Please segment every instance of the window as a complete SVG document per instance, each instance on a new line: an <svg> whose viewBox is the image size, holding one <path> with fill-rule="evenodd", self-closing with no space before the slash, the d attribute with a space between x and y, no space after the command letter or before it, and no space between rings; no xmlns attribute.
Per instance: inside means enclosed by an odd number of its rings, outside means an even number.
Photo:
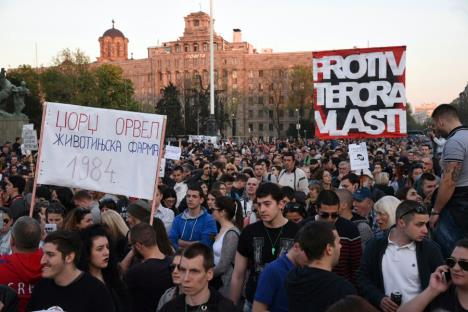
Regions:
<svg viewBox="0 0 468 312"><path fill-rule="evenodd" d="M167 72L167 83L170 83L172 79L172 77L171 72Z"/></svg>
<svg viewBox="0 0 468 312"><path fill-rule="evenodd" d="M258 71L259 77L263 77L263 70L260 70Z"/></svg>
<svg viewBox="0 0 468 312"><path fill-rule="evenodd" d="M194 22L194 26L197 27L200 25L200 21L197 19L195 19Z"/></svg>
<svg viewBox="0 0 468 312"><path fill-rule="evenodd" d="M273 130L273 125L271 122L269 125L269 131L272 132Z"/></svg>
<svg viewBox="0 0 468 312"><path fill-rule="evenodd" d="M189 52L190 48L189 50L189 45L185 45L184 47L184 51L187 52Z"/></svg>
<svg viewBox="0 0 468 312"><path fill-rule="evenodd" d="M271 118L272 120L273 116L273 110L269 110L269 118Z"/></svg>
<svg viewBox="0 0 468 312"><path fill-rule="evenodd" d="M251 123L248 124L248 129L249 133L253 132L253 124Z"/></svg>
<svg viewBox="0 0 468 312"><path fill-rule="evenodd" d="M284 129L284 124L280 123L279 128L280 131L283 131Z"/></svg>
<svg viewBox="0 0 468 312"><path fill-rule="evenodd" d="M261 108L258 112L258 116L259 118L263 118L263 111Z"/></svg>
<svg viewBox="0 0 468 312"><path fill-rule="evenodd" d="M215 41L213 44L213 48L215 52L216 51L218 50L218 45Z"/></svg>
<svg viewBox="0 0 468 312"><path fill-rule="evenodd" d="M237 78L237 72L238 71L234 70L232 72L232 78Z"/></svg>
<svg viewBox="0 0 468 312"><path fill-rule="evenodd" d="M249 119L253 118L253 110L248 110L248 118L251 118Z"/></svg>
<svg viewBox="0 0 468 312"><path fill-rule="evenodd" d="M258 127L259 127L259 131L263 131L264 127L263 129L263 124L259 124Z"/></svg>
<svg viewBox="0 0 468 312"><path fill-rule="evenodd" d="M204 52L208 51L208 43L205 42L203 45L203 51L206 51Z"/></svg>
<svg viewBox="0 0 468 312"><path fill-rule="evenodd" d="M259 96L258 99L258 104L263 105L264 104L263 97L264 96Z"/></svg>
<svg viewBox="0 0 468 312"><path fill-rule="evenodd" d="M193 47L193 51L196 52L200 51L199 50L199 46L198 43L194 43Z"/></svg>
<svg viewBox="0 0 468 312"><path fill-rule="evenodd" d="M259 92L263 91L263 86L260 82L258 85L258 90Z"/></svg>
<svg viewBox="0 0 468 312"><path fill-rule="evenodd" d="M250 78L253 78L253 72L251 69L248 74L249 79Z"/></svg>

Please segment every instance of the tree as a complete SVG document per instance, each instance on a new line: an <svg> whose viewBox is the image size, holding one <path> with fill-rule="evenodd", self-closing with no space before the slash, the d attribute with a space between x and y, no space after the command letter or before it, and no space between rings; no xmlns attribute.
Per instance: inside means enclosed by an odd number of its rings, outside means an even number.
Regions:
<svg viewBox="0 0 468 312"><path fill-rule="evenodd" d="M286 106L286 98L288 94L288 87L289 81L288 72L283 69L274 69L265 71L264 76L265 77L263 81L265 82L267 89L268 98L267 99L267 107L272 109L273 113L272 117L272 121L273 125L276 130L278 138L280 135L280 125L281 111L283 111Z"/></svg>
<svg viewBox="0 0 468 312"><path fill-rule="evenodd" d="M290 90L288 96L288 104L290 108L297 109L300 117L301 130L302 134L304 130L311 136L313 135L315 123L314 115L313 98L314 93L313 84L313 75L311 65L310 67L298 65L291 70L289 75L290 85ZM294 132L293 138L297 136L297 128L292 129L288 129L288 136Z"/></svg>
<svg viewBox="0 0 468 312"><path fill-rule="evenodd" d="M407 103L406 112L407 126L407 130L419 130L423 129L423 125L419 124L412 115L413 109L412 105L411 103Z"/></svg>
<svg viewBox="0 0 468 312"><path fill-rule="evenodd" d="M163 94L162 98L158 101L156 105L155 110L157 114L166 115L167 117L166 132L166 136L176 136L185 133L185 127L183 121L181 117L182 113L182 107L180 99L180 94L176 87L171 83L163 89Z"/></svg>

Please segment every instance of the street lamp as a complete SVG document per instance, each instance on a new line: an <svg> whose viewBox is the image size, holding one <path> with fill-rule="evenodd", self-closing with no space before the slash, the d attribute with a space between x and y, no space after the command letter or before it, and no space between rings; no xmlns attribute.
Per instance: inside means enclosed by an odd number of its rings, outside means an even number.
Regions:
<svg viewBox="0 0 468 312"><path fill-rule="evenodd" d="M216 128L216 124L214 104L214 42L213 44L214 36L213 13L213 0L210 0L210 115L207 121L208 125L208 135L213 136L217 134Z"/></svg>
<svg viewBox="0 0 468 312"><path fill-rule="evenodd" d="M301 130L300 120L299 111L297 107L295 110L297 114L297 120L296 127L298 139L300 139L300 128Z"/></svg>

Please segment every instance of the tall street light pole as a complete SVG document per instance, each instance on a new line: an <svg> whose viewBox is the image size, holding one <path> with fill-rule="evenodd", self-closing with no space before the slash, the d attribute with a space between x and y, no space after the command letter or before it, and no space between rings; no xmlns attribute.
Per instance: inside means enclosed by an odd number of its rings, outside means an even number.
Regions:
<svg viewBox="0 0 468 312"><path fill-rule="evenodd" d="M215 85L214 78L214 34L213 11L213 0L210 0L210 116L207 122L208 124L208 135L213 136L217 135L216 130L215 108L214 105L214 95L215 97L214 90Z"/></svg>

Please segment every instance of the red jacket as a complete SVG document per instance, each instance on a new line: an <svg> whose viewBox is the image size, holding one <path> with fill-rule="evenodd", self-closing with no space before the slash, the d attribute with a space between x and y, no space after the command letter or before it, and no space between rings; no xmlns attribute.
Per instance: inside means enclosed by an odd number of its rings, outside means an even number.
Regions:
<svg viewBox="0 0 468 312"><path fill-rule="evenodd" d="M5 255L0 258L0 284L6 285L12 288L17 292L19 299L19 311L21 312L25 311L26 306L31 296L32 291L35 284L41 277L41 266L40 262L42 255L42 250L39 249L32 253L15 253L11 255Z"/></svg>

